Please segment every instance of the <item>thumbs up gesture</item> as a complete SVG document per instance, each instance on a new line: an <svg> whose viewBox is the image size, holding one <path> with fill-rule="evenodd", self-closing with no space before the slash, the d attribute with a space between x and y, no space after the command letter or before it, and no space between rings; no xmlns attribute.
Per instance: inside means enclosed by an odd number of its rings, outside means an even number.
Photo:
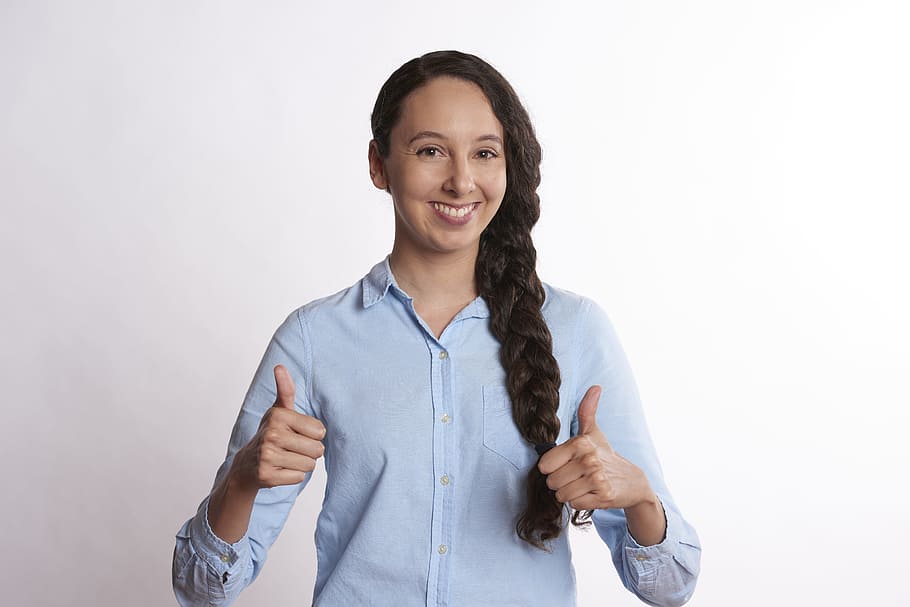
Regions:
<svg viewBox="0 0 910 607"><path fill-rule="evenodd" d="M319 419L296 412L294 405L295 386L289 373L281 364L273 368L278 393L275 403L263 416L257 432L248 443L237 452L231 470L231 475L242 486L258 489L299 483L315 468L316 460L324 454L322 440L327 432Z"/></svg>
<svg viewBox="0 0 910 607"><path fill-rule="evenodd" d="M538 466L541 473L546 476L548 487L555 492L555 497L559 502L566 503L576 510L588 510L612 508L631 508L644 503L654 503L656 498L644 473L636 466L614 451L596 423L596 412L601 392L601 387L595 385L588 389L578 409L578 434L566 442L551 449L541 457Z"/></svg>

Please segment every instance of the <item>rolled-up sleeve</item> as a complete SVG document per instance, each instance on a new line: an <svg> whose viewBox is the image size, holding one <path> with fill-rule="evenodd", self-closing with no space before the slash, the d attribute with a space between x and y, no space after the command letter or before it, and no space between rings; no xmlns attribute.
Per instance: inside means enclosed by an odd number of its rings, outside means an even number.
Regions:
<svg viewBox="0 0 910 607"><path fill-rule="evenodd" d="M252 563L249 536L245 535L235 543L229 544L217 537L210 528L207 518L208 497L200 506L196 516L185 522L177 534L173 563L174 590L179 604L185 607L201 605L229 605L244 587L251 583Z"/></svg>
<svg viewBox="0 0 910 607"><path fill-rule="evenodd" d="M642 469L663 506L667 524L665 538L659 544L643 547L629 534L624 512L618 509L594 511L593 521L600 536L611 550L613 563L624 585L646 603L661 607L675 607L688 601L694 591L700 568L700 542L694 528L683 518L668 489L647 427L638 392L628 361L608 317L598 306L589 300L584 300L584 310L579 315L578 343L579 349L578 371L573 383L578 404L589 385L600 384L603 390L597 413L597 423L616 452Z"/></svg>
<svg viewBox="0 0 910 607"><path fill-rule="evenodd" d="M659 544L643 547L625 530L618 566L624 569L621 576L625 586L647 603L663 607L680 606L690 599L696 583L700 568L700 545L694 529L673 510L665 505L664 509L667 520L667 532L664 540Z"/></svg>

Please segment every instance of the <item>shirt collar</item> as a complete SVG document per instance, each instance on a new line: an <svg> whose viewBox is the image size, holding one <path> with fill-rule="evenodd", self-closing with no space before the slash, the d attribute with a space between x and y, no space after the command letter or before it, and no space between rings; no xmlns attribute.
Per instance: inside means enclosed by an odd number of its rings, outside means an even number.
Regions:
<svg viewBox="0 0 910 607"><path fill-rule="evenodd" d="M476 318L486 318L490 316L489 309L485 301L482 297L478 296L459 313L456 318L467 318L471 317Z"/></svg>
<svg viewBox="0 0 910 607"><path fill-rule="evenodd" d="M363 302L364 308L368 308L382 300L384 298L390 287L394 286L400 291L395 283L389 264L389 257L387 256L384 260L376 264L366 276L362 279Z"/></svg>
<svg viewBox="0 0 910 607"><path fill-rule="evenodd" d="M362 280L363 304L365 308L369 308L383 299L391 288L405 300L411 299L396 283L389 264L388 255L384 260L376 264ZM489 309L484 299L478 296L460 312L456 318L464 318L468 317L481 318L489 318Z"/></svg>

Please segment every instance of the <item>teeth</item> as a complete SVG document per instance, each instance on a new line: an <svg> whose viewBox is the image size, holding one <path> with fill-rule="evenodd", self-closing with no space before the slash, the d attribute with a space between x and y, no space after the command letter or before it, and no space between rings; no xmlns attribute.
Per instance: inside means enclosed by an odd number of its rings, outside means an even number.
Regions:
<svg viewBox="0 0 910 607"><path fill-rule="evenodd" d="M450 217L461 218L473 211L476 206L476 203L457 208L439 203L433 203L435 209L440 212Z"/></svg>

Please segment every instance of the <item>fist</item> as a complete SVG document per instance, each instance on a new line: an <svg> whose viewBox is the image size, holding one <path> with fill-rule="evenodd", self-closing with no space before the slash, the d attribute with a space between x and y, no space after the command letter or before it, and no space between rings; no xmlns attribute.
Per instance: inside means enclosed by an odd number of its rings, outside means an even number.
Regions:
<svg viewBox="0 0 910 607"><path fill-rule="evenodd" d="M315 468L316 460L324 454L323 439L327 431L319 419L296 412L294 407L295 385L287 370L280 364L273 369L278 393L273 406L264 414L257 432L248 443L237 452L230 472L241 485L258 489L299 483Z"/></svg>
<svg viewBox="0 0 910 607"><path fill-rule="evenodd" d="M654 494L644 473L636 466L615 452L596 423L596 410L601 391L600 386L590 386L578 409L578 435L545 453L540 459L538 467L559 502L568 504L576 510L590 510L608 508L629 508L652 499Z"/></svg>

